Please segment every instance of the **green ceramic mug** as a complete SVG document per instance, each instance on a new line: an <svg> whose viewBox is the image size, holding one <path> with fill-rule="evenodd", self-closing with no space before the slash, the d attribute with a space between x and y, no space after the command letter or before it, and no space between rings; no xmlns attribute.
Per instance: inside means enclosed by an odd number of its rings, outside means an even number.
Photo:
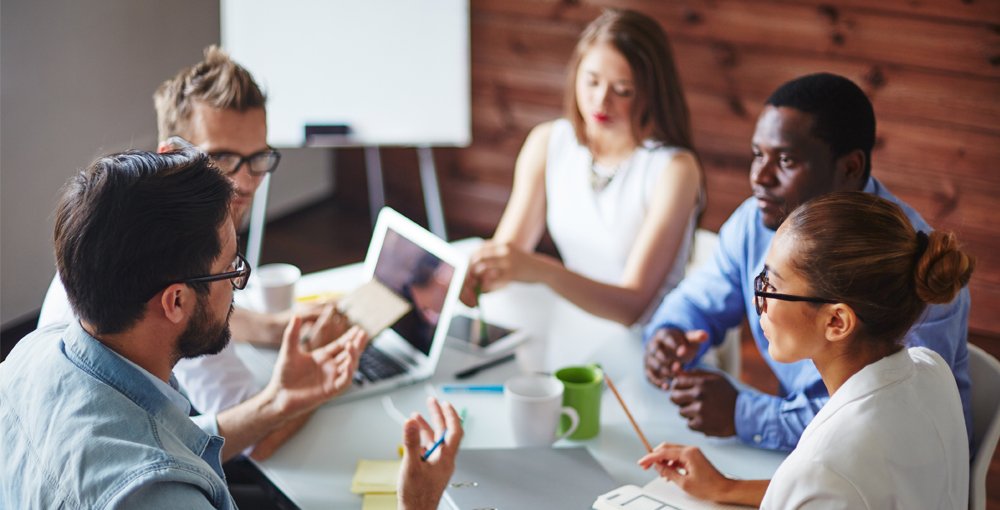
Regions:
<svg viewBox="0 0 1000 510"><path fill-rule="evenodd" d="M575 432L567 438L574 440L590 439L598 434L600 429L600 419L601 397L604 385L604 378L602 369L595 364L585 366L572 366L563 368L555 372L554 376L564 384L563 405L571 407L576 410L579 416L579 423ZM562 416L558 433L561 434L572 425L568 417Z"/></svg>

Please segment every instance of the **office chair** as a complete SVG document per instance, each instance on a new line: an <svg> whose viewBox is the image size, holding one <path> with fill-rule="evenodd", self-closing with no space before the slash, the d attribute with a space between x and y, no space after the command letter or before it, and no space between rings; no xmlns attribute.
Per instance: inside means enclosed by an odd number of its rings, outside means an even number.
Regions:
<svg viewBox="0 0 1000 510"><path fill-rule="evenodd" d="M971 382L971 401L973 426L972 459L970 474L969 508L973 510L982 510L986 508L986 479L988 470L1000 436L1000 361L975 345L969 344L969 371Z"/></svg>

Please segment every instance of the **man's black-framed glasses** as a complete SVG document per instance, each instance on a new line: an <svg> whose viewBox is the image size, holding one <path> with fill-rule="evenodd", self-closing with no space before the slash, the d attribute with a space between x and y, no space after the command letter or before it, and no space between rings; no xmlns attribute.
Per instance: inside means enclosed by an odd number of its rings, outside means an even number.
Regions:
<svg viewBox="0 0 1000 510"><path fill-rule="evenodd" d="M767 269L766 265L759 275L754 279L754 301L756 310L759 315L767 311L767 299L769 298L787 301L793 301L826 304L834 304L840 302L838 301L824 298L800 296L769 292L766 289L771 288L767 274Z"/></svg>
<svg viewBox="0 0 1000 510"><path fill-rule="evenodd" d="M234 270L223 273L187 278L174 283L196 283L200 282L205 283L209 282L230 279L232 285L235 290L241 290L245 288L248 282L251 272L250 266L242 254L238 253L233 265Z"/></svg>
<svg viewBox="0 0 1000 510"><path fill-rule="evenodd" d="M281 157L280 153L276 150L270 148L247 156L232 152L222 151L208 153L213 161L223 174L228 176L237 173L244 163L247 163L248 172L251 176L259 177L272 172L276 169L280 161Z"/></svg>

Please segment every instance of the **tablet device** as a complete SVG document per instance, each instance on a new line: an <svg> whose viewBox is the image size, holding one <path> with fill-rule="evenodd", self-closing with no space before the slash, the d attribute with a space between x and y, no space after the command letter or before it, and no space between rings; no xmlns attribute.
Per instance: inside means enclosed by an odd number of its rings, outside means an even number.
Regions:
<svg viewBox="0 0 1000 510"><path fill-rule="evenodd" d="M501 352L509 349L527 340L527 334L523 331L509 328L495 324L485 323L485 329L479 319L456 313L452 318L448 333L448 337L452 340L448 343L460 349L486 355Z"/></svg>

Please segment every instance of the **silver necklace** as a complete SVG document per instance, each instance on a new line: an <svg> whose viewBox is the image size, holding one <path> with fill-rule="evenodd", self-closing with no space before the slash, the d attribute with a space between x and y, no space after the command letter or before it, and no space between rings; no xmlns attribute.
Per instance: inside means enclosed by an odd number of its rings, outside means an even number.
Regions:
<svg viewBox="0 0 1000 510"><path fill-rule="evenodd" d="M630 156L616 165L608 172L599 172L597 169L597 163L591 155L590 174L590 184L594 192L598 193L604 190L609 185L619 172L620 172L630 163L632 156Z"/></svg>

